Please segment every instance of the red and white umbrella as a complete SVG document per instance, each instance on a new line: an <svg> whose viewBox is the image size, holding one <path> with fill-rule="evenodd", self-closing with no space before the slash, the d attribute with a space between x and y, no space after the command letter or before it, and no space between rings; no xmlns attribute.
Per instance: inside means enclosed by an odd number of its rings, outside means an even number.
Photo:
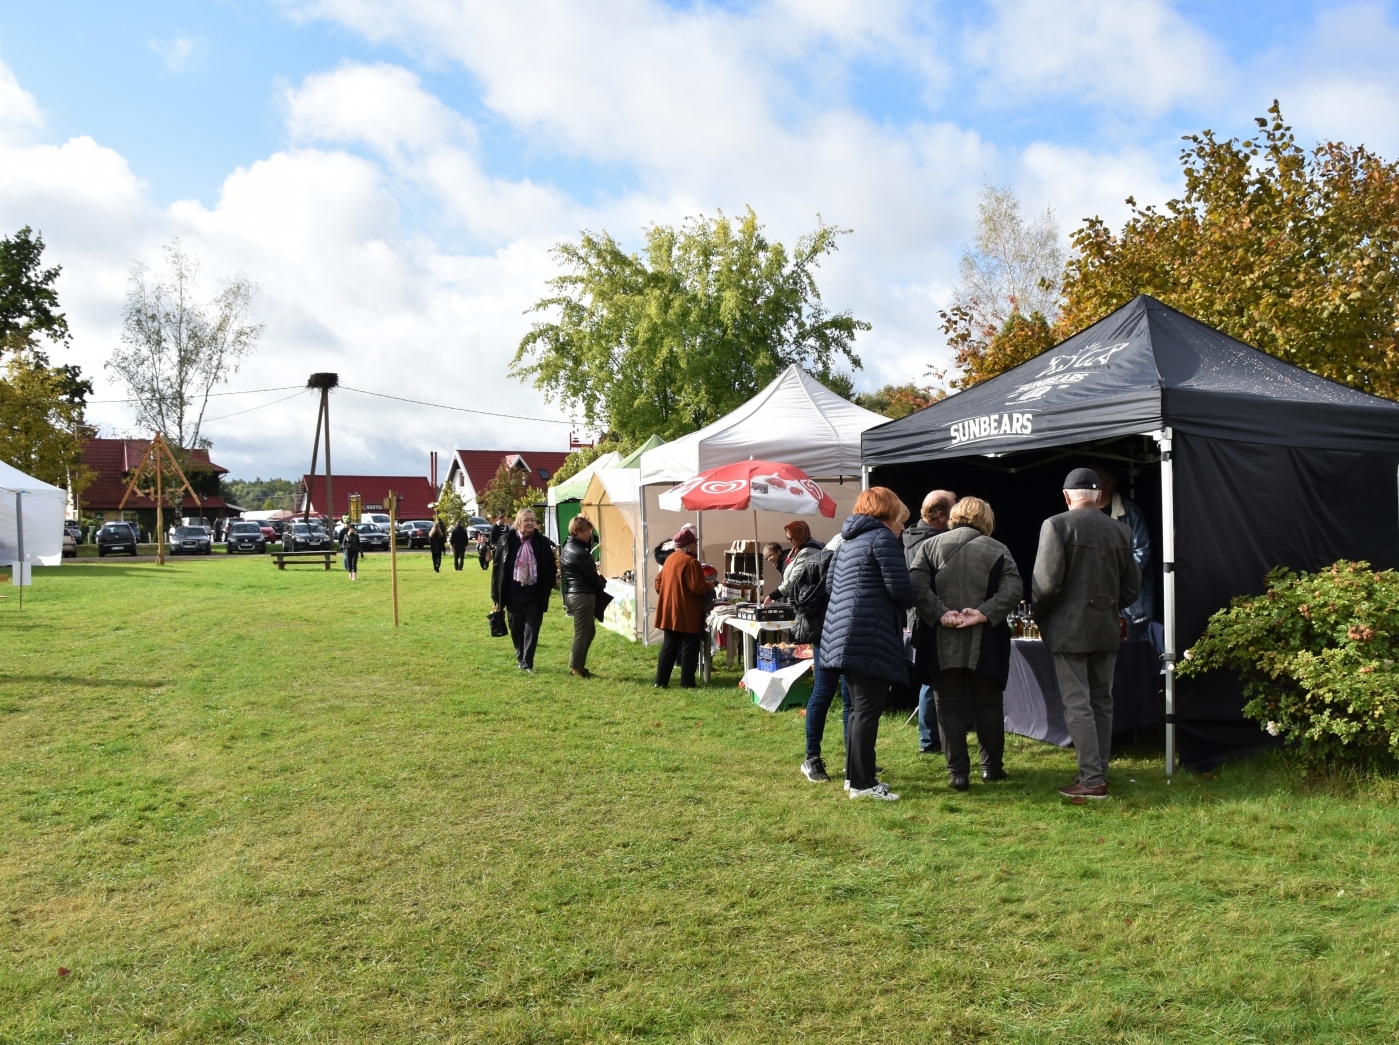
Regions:
<svg viewBox="0 0 1399 1045"><path fill-rule="evenodd" d="M660 507L669 511L741 510L769 511L800 515L821 515L833 519L837 504L802 470L788 464L766 461L746 460L707 471L661 495L659 499Z"/></svg>

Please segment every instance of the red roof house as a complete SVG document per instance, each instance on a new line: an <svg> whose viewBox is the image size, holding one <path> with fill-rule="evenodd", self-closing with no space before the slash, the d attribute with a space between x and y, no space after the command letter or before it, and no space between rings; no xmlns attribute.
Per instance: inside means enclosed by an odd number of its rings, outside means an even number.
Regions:
<svg viewBox="0 0 1399 1045"><path fill-rule="evenodd" d="M426 477L418 476L370 476L333 474L332 489L335 503L332 511L326 512L326 483L324 474L317 474L312 485L310 475L302 475L296 502L296 513L301 513L305 507L305 497L309 484L311 490L310 513L337 519L348 514L350 495L360 494L363 511L384 511L384 500L391 489L401 497L397 517L402 520L425 519L433 517L430 505L437 501L437 491Z"/></svg>
<svg viewBox="0 0 1399 1045"><path fill-rule="evenodd" d="M566 452L534 451L467 450L458 449L454 453L445 481L454 485L469 511L479 513L478 494L488 486L503 462L513 468L521 465L527 473L529 485L539 491L543 501L549 481L570 455Z"/></svg>
<svg viewBox="0 0 1399 1045"><path fill-rule="evenodd" d="M82 441L82 463L95 473L95 478L81 493L81 510L102 513L116 512L121 504L131 474L142 462L150 446L150 440L135 440L91 438ZM201 506L207 516L226 514L227 504L217 493L202 497L198 501L186 494L181 503L181 510L188 515L197 514ZM211 472L219 476L227 474L227 469L212 463L207 450L197 449L188 452L193 461L191 471ZM134 492L125 504L125 511L155 511L154 500ZM198 489L200 484L196 477L190 476L192 484Z"/></svg>

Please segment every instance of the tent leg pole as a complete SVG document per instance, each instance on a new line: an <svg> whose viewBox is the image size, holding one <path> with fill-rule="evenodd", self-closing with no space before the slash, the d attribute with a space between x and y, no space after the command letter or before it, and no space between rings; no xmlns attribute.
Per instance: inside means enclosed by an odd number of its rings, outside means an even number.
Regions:
<svg viewBox="0 0 1399 1045"><path fill-rule="evenodd" d="M25 560L22 509L22 491L16 491L15 496L17 544L18 563L15 568L19 585L18 598L18 604L21 611L23 606L24 576L24 566Z"/></svg>
<svg viewBox="0 0 1399 1045"><path fill-rule="evenodd" d="M701 651L701 673L703 681L707 684L712 680L712 636L708 629L707 622L704 622L703 633L703 641ZM696 531L698 550L698 560L703 566L704 560L703 511L696 511Z"/></svg>
<svg viewBox="0 0 1399 1045"><path fill-rule="evenodd" d="M646 488L643 484L639 489L641 532L641 552L637 582L640 596L639 600L640 614L638 623L641 629L643 645L649 647L649 586L647 574L650 547L646 505Z"/></svg>
<svg viewBox="0 0 1399 1045"><path fill-rule="evenodd" d="M1174 502L1172 430L1168 427L1154 435L1161 452L1163 612L1165 688L1165 770L1168 783L1174 774L1176 758L1176 695L1175 691L1176 637L1175 561L1174 556Z"/></svg>
<svg viewBox="0 0 1399 1045"><path fill-rule="evenodd" d="M861 466L861 489L866 490L870 488L870 468L867 466Z"/></svg>

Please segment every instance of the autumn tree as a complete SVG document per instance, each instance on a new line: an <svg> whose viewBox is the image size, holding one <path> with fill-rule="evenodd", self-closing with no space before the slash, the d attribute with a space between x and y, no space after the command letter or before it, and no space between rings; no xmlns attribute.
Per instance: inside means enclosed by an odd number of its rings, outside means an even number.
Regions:
<svg viewBox="0 0 1399 1045"><path fill-rule="evenodd" d="M852 346L857 333L870 327L846 311L831 313L824 305L814 275L821 260L835 250L842 231L822 223L791 250L767 239L752 209L736 221L724 216L690 218L678 228L654 225L648 232L644 254L628 254L608 233L584 233L577 243L562 243L554 252L564 272L549 282L552 293L531 309L552 318L536 323L520 343L511 373L543 390L548 397L577 412L588 427L606 429L633 446L655 433L670 440L710 423L748 400L792 362L822 377L838 362L861 366Z"/></svg>
<svg viewBox="0 0 1399 1045"><path fill-rule="evenodd" d="M931 405L946 396L944 389L932 386L920 386L911 382L901 385L887 384L872 392L858 392L849 397L855 404L873 412L883 414L891 418L900 418Z"/></svg>
<svg viewBox="0 0 1399 1045"><path fill-rule="evenodd" d="M493 519L502 514L511 517L522 508L530 507L540 498L530 486L527 469L517 462L513 468L508 461L503 460L496 473L478 497L478 506L486 517Z"/></svg>
<svg viewBox="0 0 1399 1045"><path fill-rule="evenodd" d="M980 195L975 245L963 250L952 306L941 314L943 332L956 353L955 362L963 375L951 381L952 387L964 388L1026 360L1052 344L1051 325L1056 317L1065 256L1058 226L1050 209L1028 221L1021 216L1019 201L1010 189L987 186Z"/></svg>
<svg viewBox="0 0 1399 1045"><path fill-rule="evenodd" d="M1089 219L1072 237L1073 254L1065 268L1059 317L1051 324L1027 316L1008 322L995 332L971 331L957 346L963 387L1004 371L1098 321L1139 294L1150 295L1254 347L1320 375L1380 395L1399 399L1399 166L1364 149L1330 141L1308 150L1298 146L1275 101L1251 138L1220 140L1211 130L1189 136L1181 155L1186 191L1159 209L1127 199L1132 215L1116 234L1099 218Z"/></svg>

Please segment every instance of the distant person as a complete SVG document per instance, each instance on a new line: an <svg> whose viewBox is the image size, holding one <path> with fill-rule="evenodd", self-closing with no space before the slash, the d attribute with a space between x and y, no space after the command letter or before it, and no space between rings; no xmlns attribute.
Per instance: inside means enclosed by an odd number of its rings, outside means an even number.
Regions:
<svg viewBox="0 0 1399 1045"><path fill-rule="evenodd" d="M465 527L459 518L450 535L450 543L454 553L454 568L458 571L463 570L466 553L469 543L469 536Z"/></svg>
<svg viewBox="0 0 1399 1045"><path fill-rule="evenodd" d="M907 610L915 605L915 597L899 538L909 511L892 491L882 486L862 491L842 529L843 542L837 548L827 574L828 606L822 634L823 663L842 674L848 686L851 707L847 739L846 776L850 797L894 801L900 797L876 778L875 750L880 716L887 704L892 684L905 684L909 678L903 638Z"/></svg>
<svg viewBox="0 0 1399 1045"><path fill-rule="evenodd" d="M1119 612L1137 599L1141 575L1134 558L1131 530L1098 510L1102 484L1093 469L1077 468L1065 478L1063 494L1069 510L1043 522L1033 576L1034 613L1047 649L1053 654L1067 728L1074 745L1079 769L1077 781L1059 791L1068 798L1108 798L1107 770L1110 756L1113 712L1112 686L1120 634Z"/></svg>
<svg viewBox="0 0 1399 1045"><path fill-rule="evenodd" d="M495 610L505 609L519 669L529 672L534 671L534 658L543 617L557 581L557 571L553 544L537 527L537 519L532 509L522 509L516 516L514 527L507 530L493 549L492 598Z"/></svg>
<svg viewBox="0 0 1399 1045"><path fill-rule="evenodd" d="M907 566L912 569L915 554L923 542L948 530L950 513L957 500L955 491L936 489L926 495L921 505L919 522L903 531L902 540ZM923 683L920 687L917 716L920 754L934 754L942 750L934 687ZM909 628L913 627L917 612L916 608L909 614Z"/></svg>
<svg viewBox="0 0 1399 1045"><path fill-rule="evenodd" d="M353 525L347 525L342 537L342 552L344 567L348 574L351 581L357 580L357 565L361 552L361 546L360 535Z"/></svg>
<svg viewBox="0 0 1399 1045"><path fill-rule="evenodd" d="M1121 611L1128 623L1128 637L1134 639L1144 638L1153 613L1154 603L1151 570L1151 537L1145 514L1135 502L1117 492L1115 475L1102 466L1093 466L1102 487L1098 503L1103 513L1131 529L1133 540L1133 556L1141 575L1141 584L1136 600Z"/></svg>
<svg viewBox="0 0 1399 1045"><path fill-rule="evenodd" d="M1020 602L1024 586L1009 548L990 537L996 522L990 505L978 497L966 497L951 508L949 530L919 544L910 571L920 619L933 641L920 644L918 660L936 695L938 716L943 726L943 745L952 789L968 790L970 769L966 732L973 725L977 736L983 782L1005 780L1003 694L1009 672L1011 636L1005 620Z"/></svg>
<svg viewBox="0 0 1399 1045"><path fill-rule="evenodd" d="M435 519L429 534L429 546L431 553L434 572L440 572L440 568L447 542L446 532L441 519Z"/></svg>
<svg viewBox="0 0 1399 1045"><path fill-rule="evenodd" d="M675 550L666 560L655 580L655 586L658 597L655 614L656 626L664 632L654 682L656 688L668 688L676 660L680 661L681 673L680 687L686 689L697 687L696 674L703 630L703 606L705 598L712 592L715 582L707 579L698 558L696 534L686 526L673 539Z"/></svg>
<svg viewBox="0 0 1399 1045"><path fill-rule="evenodd" d="M561 550L560 563L563 602L567 612L573 619L574 633L569 662L570 674L584 678L593 678L586 665L588 653L594 637L598 616L598 599L605 589L605 581L599 573L592 555L593 527L587 516L580 514L571 519L568 526L568 539Z"/></svg>

